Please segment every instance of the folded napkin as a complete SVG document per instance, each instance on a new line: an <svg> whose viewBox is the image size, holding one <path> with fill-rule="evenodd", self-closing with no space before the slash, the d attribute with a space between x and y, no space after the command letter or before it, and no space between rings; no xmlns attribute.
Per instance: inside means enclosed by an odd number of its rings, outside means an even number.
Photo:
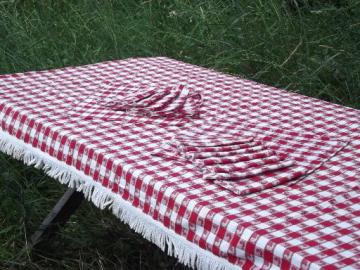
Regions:
<svg viewBox="0 0 360 270"><path fill-rule="evenodd" d="M289 134L282 134L279 136L248 136L236 135L226 136L222 135L209 137L204 135L190 136L182 135L174 137L170 142L161 146L154 155L167 159L176 160L179 162L187 162L193 164L202 174L203 179L211 181L237 194L242 195L260 191L274 186L302 178L311 173L321 165L325 161L334 155L340 148L344 146L344 142L334 141L327 138L311 136L292 132Z"/></svg>
<svg viewBox="0 0 360 270"><path fill-rule="evenodd" d="M257 138L261 140L268 150L276 152L278 156L286 155L286 160L291 160L294 165L274 170L269 170L263 173L256 174L246 179L231 182L229 181L222 181L214 180L215 183L237 194L241 195L259 191L265 189L270 188L277 185L296 182L295 180L300 181L308 175L314 172L327 161L334 156L347 145L347 142L339 140L332 139L325 136L318 136L311 134L296 132L285 130L275 129L266 134L257 134Z"/></svg>
<svg viewBox="0 0 360 270"><path fill-rule="evenodd" d="M202 94L196 90L181 84L176 86L171 86L162 88L157 86L139 86L129 85L119 82L107 83L100 91L75 102L71 107L73 108L69 115L83 118L89 120L137 122L143 122L147 124L172 125L182 125L190 120L199 116L202 103Z"/></svg>
<svg viewBox="0 0 360 270"><path fill-rule="evenodd" d="M202 101L202 97L200 93L183 85L181 85L174 87L167 87L163 89L157 89L153 87L145 90L143 89L139 89L125 96L113 98L109 101L105 98L98 101L99 105L114 111L123 111L135 115L166 117L179 117L194 116L198 114Z"/></svg>

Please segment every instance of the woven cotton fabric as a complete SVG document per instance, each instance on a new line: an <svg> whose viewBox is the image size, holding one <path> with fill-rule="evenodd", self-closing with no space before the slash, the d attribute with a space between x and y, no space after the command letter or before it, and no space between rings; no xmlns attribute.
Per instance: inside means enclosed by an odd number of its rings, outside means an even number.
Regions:
<svg viewBox="0 0 360 270"><path fill-rule="evenodd" d="M124 115L133 115L132 121L145 121L149 123L156 123L159 125L181 125L199 114L202 101L201 93L182 84L165 87L153 85L137 85L125 84L116 80L112 82L105 81L99 86L99 90L94 93L85 96L77 100L73 101L72 106L75 109L68 111L71 116L89 120L94 119L106 121L124 121Z"/></svg>
<svg viewBox="0 0 360 270"><path fill-rule="evenodd" d="M189 160L202 171L203 179L212 180L217 184L240 195L244 195L256 192L295 180L300 180L313 172L347 145L347 140L332 140L326 136L317 136L310 133L302 133L284 129L256 130L250 131L251 127L235 120L225 122L219 121L218 117L211 120L196 121L197 125L188 132L186 128L171 142L178 149L177 153L171 153L172 156L180 156ZM168 155L168 147L156 154L166 153ZM209 135L204 137L204 132Z"/></svg>
<svg viewBox="0 0 360 270"><path fill-rule="evenodd" d="M96 182L142 211L143 215L151 218L182 237L185 241L212 253L215 258L223 258L241 269L339 269L360 269L360 115L359 111L282 90L163 57L111 61L83 66L0 76L0 126L2 131L19 140L92 178ZM240 183L232 182L225 186L223 181L207 181L194 164L157 156L159 146L181 134L203 134L211 136L225 130L248 133L265 143L270 150L282 152L308 171L300 180L282 182L276 175L274 181L281 181L262 190L243 194ZM87 117L82 114L85 102L95 96L105 100L101 93L113 81L117 86L111 92L121 96L124 90L154 87L160 89L185 85L200 92L202 96L201 107L198 118L191 117L184 122L173 119L161 119L135 115L120 111L113 111L105 117ZM105 110L94 114L110 112ZM257 184L261 179L254 179Z"/></svg>

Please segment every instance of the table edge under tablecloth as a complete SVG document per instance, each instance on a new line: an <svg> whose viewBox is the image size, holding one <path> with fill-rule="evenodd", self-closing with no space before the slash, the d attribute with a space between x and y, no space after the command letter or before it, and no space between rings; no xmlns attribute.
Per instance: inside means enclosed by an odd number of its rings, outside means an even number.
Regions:
<svg viewBox="0 0 360 270"><path fill-rule="evenodd" d="M128 225L136 232L149 241L155 244L163 251L167 251L168 255L177 257L180 262L188 266L196 267L200 269L209 269L210 266L216 269L238 269L238 266L231 263L224 258L219 257L191 242L181 235L166 227L162 223L143 213L140 208L133 206L132 204L83 173L83 172L58 160L46 153L12 136L8 133L0 129L0 151L18 160L22 161L27 165L42 169L46 174L71 188L75 188L84 194L85 198L90 201L97 207L101 209L109 208L115 216ZM68 177L61 177L65 175L66 173Z"/></svg>
<svg viewBox="0 0 360 270"><path fill-rule="evenodd" d="M48 153L44 152L37 148L32 147L30 144L27 144L21 140L17 139L15 136L11 135L5 130L3 130L0 125L0 135L4 134L8 134L9 137L17 143L14 144L18 144L22 143L25 144L28 149L32 152L37 152L41 154L46 156L43 160L36 162L37 159L31 160L31 154L26 158L23 154L19 154L14 151L8 150L10 151L2 151L14 157L15 158L23 160L26 164L33 165L38 165L38 168L41 164L39 163L46 163L43 161L49 158L56 160L53 167L61 166L65 166L68 170L70 167L73 171L74 169L77 174L83 174L84 177L88 179L86 180L93 185L105 190L111 194L111 196L115 197L119 200L130 205L134 209L140 212L139 216L144 217L144 219L148 219L154 222L155 226L159 226L166 231L181 239L180 241L184 241L190 245L194 248L198 249L202 252L206 252L209 253L208 256L215 257L216 259L225 260L220 265L225 264L224 268L235 267L237 266L227 261L225 258L217 256L210 251L202 248L188 240L183 236L168 228L161 222L146 214L141 211L141 208L134 206L129 202L125 200L119 195L115 193L103 186L98 182L94 180L90 177L86 175L81 171L76 169L74 166L70 166L63 162L49 155ZM87 198L92 200L95 205L102 208L106 205L110 206L111 204L99 194L96 196L92 196L91 192L86 189L82 190L87 196ZM51 176L60 180L57 176L54 169L52 174L50 166L49 165L47 169L46 166L42 168ZM326 102L334 106L343 108L347 110L358 111L357 109L342 106L337 104L329 103L331 102ZM258 237L266 238L266 235L259 235L255 232L247 228L246 228L251 235L260 236ZM257 259L262 260L265 258L260 257L252 258L254 265ZM63 181L63 184L68 184L70 187L76 183L74 183ZM146 59L144 58L127 58L129 59L119 60L120 61L124 61L132 59ZM219 74L229 76L234 76L232 75L224 74L214 70L211 70ZM107 63L114 61L105 61L100 63L96 63L101 65ZM319 100L308 96L304 96L309 99L319 101ZM189 262L183 261L181 262L188 264L194 259L189 259ZM165 57L151 57L153 58L172 59ZM13 108L17 113L21 114L20 110ZM275 244L280 248L286 249L285 248L279 244ZM131 226L130 221L122 220L126 223L127 223ZM1 144L2 136L0 136L0 152L1 150ZM84 67L93 65L95 64L89 64L81 66ZM59 69L76 68L74 67L66 67ZM153 239L147 239L152 242L157 242ZM305 257L300 259L304 262L306 261ZM221 219L225 220L227 219L224 215ZM277 88L273 88L282 91L287 91ZM271 240L267 239L265 240L271 243ZM0 75L0 79L3 76L8 76L6 75ZM177 256L174 254L181 261L181 257ZM179 63L183 63L176 60L173 60L178 62ZM303 96L299 94L295 93L293 94ZM121 219L123 218L115 214L117 216ZM213 264L211 263L208 265L213 266ZM102 199L104 203L100 203ZM135 231L137 225L133 225L135 227ZM24 115L29 118L29 115ZM273 264L273 261L268 262ZM315 266L314 262L311 264ZM198 67L202 69L206 68ZM58 68L53 70L59 70ZM0 119L0 122L4 119ZM96 192L92 193L96 195ZM176 244L172 243L174 246ZM239 259L244 259L243 257ZM66 134L67 137L69 134ZM260 86L263 84L259 84ZM1 101L0 106L1 108ZM276 267L275 265L272 266ZM88 192L88 194L85 193Z"/></svg>
<svg viewBox="0 0 360 270"><path fill-rule="evenodd" d="M132 225L131 220L134 218L125 218L132 215L130 214L123 215L119 214L121 209L108 200L110 199L117 200L119 205L125 203L140 213L142 217L153 221L156 226L160 226L165 233L169 232L177 236L176 240L172 241L166 245L169 248L172 244L175 248L178 244L177 241L184 242L196 248L195 253L189 253L184 259L184 252L170 254L180 259L178 260L186 265L190 265L199 258L199 263L196 265L198 269L207 269L206 263L210 259L205 259L205 264L197 254L206 253L205 257L209 256L215 258L209 265L215 269L222 269L225 263L225 269L238 269L239 266L233 264L223 257L218 256L210 251L188 240L182 235L167 227L162 223L151 216L143 212L141 208L134 206L128 201L104 186L73 166L69 165L45 152L40 150L8 133L1 125L1 122L5 119L0 119L0 150L16 159L24 161L25 164L34 166L42 169L50 176L56 179L61 183L71 187L75 187L84 194L87 199L92 201L98 208L103 209L107 207L112 208L114 215L118 217L136 231L140 233L148 240L165 250L165 246L158 242L145 230L145 226L141 221ZM255 254L247 254L245 250L242 250L243 257L236 257L251 263L253 268L268 262L275 268L274 261L266 261L264 257L260 257ZM254 237L263 239L264 242L268 243L273 242L265 236L267 235L260 235L254 231L248 228L243 228L242 235L246 235L249 239ZM299 260L303 263L315 264L313 262L309 262L303 257L297 254ZM75 179L80 179L72 175L79 175L87 185L83 185ZM287 250L282 245L276 244L278 250ZM23 115L12 107L20 117ZM67 174L65 173L72 170L73 174ZM221 216L222 220L226 220L226 216ZM30 119L32 117L22 114ZM150 240L145 237L150 235ZM15 142L9 144L9 140ZM233 220L228 222L236 223ZM213 266L218 264L218 268ZM159 235L155 233L156 238ZM201 251L196 252L197 249ZM181 250L184 249L177 247ZM218 262L219 258L221 262Z"/></svg>

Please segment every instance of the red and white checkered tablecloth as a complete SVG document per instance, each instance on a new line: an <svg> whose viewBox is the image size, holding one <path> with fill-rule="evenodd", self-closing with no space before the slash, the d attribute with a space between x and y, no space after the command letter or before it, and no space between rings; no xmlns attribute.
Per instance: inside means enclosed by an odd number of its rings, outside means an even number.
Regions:
<svg viewBox="0 0 360 270"><path fill-rule="evenodd" d="M219 269L234 266L245 269L360 269L360 111L304 96L163 57L111 61L83 66L0 76L0 149L5 149L5 145L13 144L6 152L29 161L32 157L17 152L16 144L26 145L28 152L51 157L52 163L82 173L120 199L128 202L145 217L157 222L158 226L166 228L178 236L178 241L193 246L199 262L203 249L205 254L210 254ZM305 177L289 182L273 184L257 192L257 178L245 194L243 182L208 181L190 164L167 159L154 155L160 145L182 134L188 135L205 134L217 136L241 132L261 139L276 151L284 151L309 169ZM121 96L123 91L145 87L166 88L182 85L203 93L200 117L187 119L184 123L133 115L120 111L110 111L100 108L86 108L88 102L109 90L109 85L123 85L113 92ZM178 254L177 243L172 241L172 254L182 258L182 262L201 267L205 265ZM336 148L325 148L329 144Z"/></svg>

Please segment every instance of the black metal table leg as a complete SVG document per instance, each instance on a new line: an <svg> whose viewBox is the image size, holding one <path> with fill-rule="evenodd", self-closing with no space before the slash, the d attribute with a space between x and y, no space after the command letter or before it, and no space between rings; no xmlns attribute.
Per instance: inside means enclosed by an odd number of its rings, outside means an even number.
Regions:
<svg viewBox="0 0 360 270"><path fill-rule="evenodd" d="M60 228L64 226L71 216L79 207L84 198L83 194L75 190L77 189L68 189L56 204L34 234L31 237L30 241L18 255L17 257L19 257L33 248L40 243L42 239L46 236L50 237L53 234ZM18 268L13 265L9 265L9 270L15 270Z"/></svg>
<svg viewBox="0 0 360 270"><path fill-rule="evenodd" d="M60 228L64 226L74 212L77 210L84 198L83 194L75 189L68 189L54 207L49 214L44 220L35 233L31 236L30 247L31 248L37 245L42 240L45 235L49 236L54 233Z"/></svg>

